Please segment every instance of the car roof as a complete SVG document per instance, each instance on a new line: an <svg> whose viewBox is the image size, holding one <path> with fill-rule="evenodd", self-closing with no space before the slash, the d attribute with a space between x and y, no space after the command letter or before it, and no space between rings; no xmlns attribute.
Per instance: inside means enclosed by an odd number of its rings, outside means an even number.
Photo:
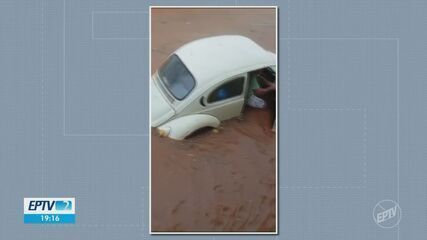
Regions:
<svg viewBox="0 0 427 240"><path fill-rule="evenodd" d="M241 36L231 35L217 36L199 39L189 43L176 50L175 53L182 61L193 75L199 84L209 85L210 82L214 82L220 77L228 77L272 65L276 64L275 54L265 50L249 38Z"/></svg>

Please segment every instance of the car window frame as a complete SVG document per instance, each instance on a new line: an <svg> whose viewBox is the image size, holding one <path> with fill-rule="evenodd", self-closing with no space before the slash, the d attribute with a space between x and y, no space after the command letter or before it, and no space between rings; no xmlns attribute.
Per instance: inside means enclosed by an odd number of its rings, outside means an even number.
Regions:
<svg viewBox="0 0 427 240"><path fill-rule="evenodd" d="M210 107L211 106L220 105L225 103L229 101L233 101L240 98L240 97L244 98L247 86L247 73L245 73L241 74L235 75L220 82L211 87L210 89L203 94L204 98L203 101L205 105ZM243 81L242 92L238 95L225 99L213 102L208 102L208 99L210 95L220 87L234 80L236 80L239 78L243 78Z"/></svg>
<svg viewBox="0 0 427 240"><path fill-rule="evenodd" d="M173 53L165 60L161 66L157 71L158 80L161 85L174 100L173 102L177 101L180 102L181 102L188 98L188 97L196 88L198 84L198 82L196 78L195 78L193 74L186 65L177 54ZM183 98L177 98L164 83L162 77L161 79L160 72L161 70L164 66L172 57L176 57L185 69L191 76L194 81L194 85L193 86Z"/></svg>

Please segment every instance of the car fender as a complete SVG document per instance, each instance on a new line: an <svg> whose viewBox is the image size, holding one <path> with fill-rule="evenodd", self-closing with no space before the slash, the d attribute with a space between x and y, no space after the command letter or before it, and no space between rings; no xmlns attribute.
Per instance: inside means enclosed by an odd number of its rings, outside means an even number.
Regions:
<svg viewBox="0 0 427 240"><path fill-rule="evenodd" d="M160 136L167 136L172 139L178 140L182 140L197 130L206 127L211 127L215 128L219 126L220 122L217 118L210 115L204 114L193 114L174 119L164 124L157 128Z"/></svg>

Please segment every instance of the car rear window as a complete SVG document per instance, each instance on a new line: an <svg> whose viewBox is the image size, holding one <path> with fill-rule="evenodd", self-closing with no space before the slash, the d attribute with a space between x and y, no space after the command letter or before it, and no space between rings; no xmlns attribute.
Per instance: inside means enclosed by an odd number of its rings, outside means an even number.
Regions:
<svg viewBox="0 0 427 240"><path fill-rule="evenodd" d="M159 71L159 75L160 79L167 90L178 100L182 100L192 91L196 84L196 82L194 78L190 72L182 62L177 55L172 55L162 66Z"/></svg>

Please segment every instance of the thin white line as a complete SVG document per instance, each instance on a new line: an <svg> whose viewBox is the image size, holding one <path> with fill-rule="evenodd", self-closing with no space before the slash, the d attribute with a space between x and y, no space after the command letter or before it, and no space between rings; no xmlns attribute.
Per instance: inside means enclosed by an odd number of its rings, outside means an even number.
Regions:
<svg viewBox="0 0 427 240"><path fill-rule="evenodd" d="M226 12L220 13L211 12L207 12L205 13L192 13L192 15L229 15L233 14L235 16L253 16L272 15L269 13L235 13L229 12L231 13ZM240 6L229 5L231 6L223 7L217 7L220 8L250 8L238 5ZM269 6L271 7L267 7L272 9L276 7L277 6ZM264 9L266 8L261 8ZM157 6L156 7L157 9Z"/></svg>
<svg viewBox="0 0 427 240"><path fill-rule="evenodd" d="M63 134L65 137L66 133L66 84L65 86L66 82L66 0L63 0Z"/></svg>
<svg viewBox="0 0 427 240"><path fill-rule="evenodd" d="M46 224L44 226L64 227L78 227L97 228L138 228L142 227L138 224Z"/></svg>
<svg viewBox="0 0 427 240"><path fill-rule="evenodd" d="M399 203L400 191L400 165L400 79L399 75L400 75L399 63L400 59L399 60L400 50L399 41L398 39L397 46L397 94L397 175L398 185L397 183L398 194L397 199Z"/></svg>
<svg viewBox="0 0 427 240"><path fill-rule="evenodd" d="M253 16L272 15L269 13L235 13L229 12L231 13L225 12L221 13L211 12L200 13L194 12L196 13L192 13L192 15L229 15L233 14L235 16ZM250 8L246 6L240 6L229 5L231 6L223 7L217 7L220 8ZM276 8L276 6L270 6L268 7L258 7L261 9L271 8L272 9ZM171 8L173 7L169 7L167 8ZM197 9L198 7L194 8ZM157 6L154 7L157 8ZM174 6L173 8L175 8Z"/></svg>
<svg viewBox="0 0 427 240"><path fill-rule="evenodd" d="M153 232L150 234L154 236L163 235L210 235L214 234L219 235L269 235L273 236L277 235L277 232Z"/></svg>
<svg viewBox="0 0 427 240"><path fill-rule="evenodd" d="M91 37L93 41L94 38L94 11L92 11L91 14Z"/></svg>
<svg viewBox="0 0 427 240"><path fill-rule="evenodd" d="M376 38L356 37L287 37L285 38L280 38L280 40L393 40L395 41L399 39L400 38L390 38L380 37Z"/></svg>
<svg viewBox="0 0 427 240"><path fill-rule="evenodd" d="M144 11L130 10L96 10L92 11L92 14L124 14L122 13L129 14L148 14L148 11Z"/></svg>
<svg viewBox="0 0 427 240"><path fill-rule="evenodd" d="M291 108L288 110L295 111L364 111L364 109L362 108Z"/></svg>
<svg viewBox="0 0 427 240"><path fill-rule="evenodd" d="M367 137L368 139L367 133L368 135L367 126L367 111L368 110L364 109L363 114L363 181L365 186L367 186Z"/></svg>
<svg viewBox="0 0 427 240"><path fill-rule="evenodd" d="M400 197L400 43L398 38L397 40L397 202L399 205ZM397 230L397 236L398 240L400 239L400 226L398 223Z"/></svg>
<svg viewBox="0 0 427 240"><path fill-rule="evenodd" d="M42 3L41 10L41 173L42 177L41 181L42 183L42 187L41 191L43 197L45 194L45 175L44 177L45 171L44 172L45 162L45 108L45 69L44 71L45 65L45 58L44 54L45 50L44 48L45 40L45 13L44 15L45 7L45 1L41 0L41 5Z"/></svg>
<svg viewBox="0 0 427 240"><path fill-rule="evenodd" d="M291 82L290 67L291 69L290 60L290 41L287 41L287 67L288 65L287 74L288 79L287 83L288 87L287 92L288 93L287 96L288 109L291 109L291 89L290 91ZM287 28L288 37L290 37L291 33L290 24L291 20L290 13L290 0L288 0L287 3L288 3L287 6ZM282 38L279 39L282 40Z"/></svg>
<svg viewBox="0 0 427 240"><path fill-rule="evenodd" d="M275 104L275 122L274 126L275 136L275 182L276 185L275 194L276 201L275 202L275 212L276 216L275 221L275 233L278 234L280 213L279 206L279 200L280 202L279 194L279 190L278 186L280 185L279 178L279 170L278 165L279 153L279 149L278 144L280 144L280 138L279 140L280 130L280 119L279 108L278 104ZM279 58L278 47L279 42L278 39L279 35L278 30L278 22L279 18L278 14L278 7L275 7L275 54L275 59L277 72L276 75L276 79L277 89L280 89L280 81L277 80L280 78L281 71L280 73L279 61L278 58ZM275 97L276 103L280 102L279 101L279 92Z"/></svg>
<svg viewBox="0 0 427 240"><path fill-rule="evenodd" d="M161 5L158 5L154 6L150 6L150 8L164 8L168 9L173 8L186 8L184 9L193 8L199 9L210 8L217 8L221 9L234 8L251 8L255 9L259 8L263 9L270 8L276 8L278 7L274 5L270 6L264 6L246 5L241 5L237 6L231 5L219 6L215 5L205 6L192 6L174 5L175 6L169 5L165 5L167 6Z"/></svg>
<svg viewBox="0 0 427 240"><path fill-rule="evenodd" d="M142 239L147 239L147 238L144 233L144 217L145 199L144 201L145 193L145 188L143 187L141 187L141 193L142 191L141 198L141 217L140 222L141 220L140 224L141 228L141 235Z"/></svg>
<svg viewBox="0 0 427 240"><path fill-rule="evenodd" d="M150 235L152 231L151 224L151 175L151 124L151 91L149 90L149 141L149 157L148 161L149 175L149 183L148 188L149 186L148 193L148 198L149 207L148 205L149 210L148 229ZM149 83L149 88L150 90L152 82L151 77L152 73L151 72L151 54L152 50L151 37L151 30L152 30L151 26L151 22L152 6L149 6L149 35L150 39L149 44L149 70L148 68L149 76L148 75Z"/></svg>
<svg viewBox="0 0 427 240"><path fill-rule="evenodd" d="M63 136L70 137L146 137L149 135L147 134L78 134L68 133Z"/></svg>
<svg viewBox="0 0 427 240"><path fill-rule="evenodd" d="M144 37L104 37L106 38L102 37L92 37L92 40L150 40L150 38Z"/></svg>
<svg viewBox="0 0 427 240"><path fill-rule="evenodd" d="M366 186L280 186L281 189L317 189L366 189Z"/></svg>

